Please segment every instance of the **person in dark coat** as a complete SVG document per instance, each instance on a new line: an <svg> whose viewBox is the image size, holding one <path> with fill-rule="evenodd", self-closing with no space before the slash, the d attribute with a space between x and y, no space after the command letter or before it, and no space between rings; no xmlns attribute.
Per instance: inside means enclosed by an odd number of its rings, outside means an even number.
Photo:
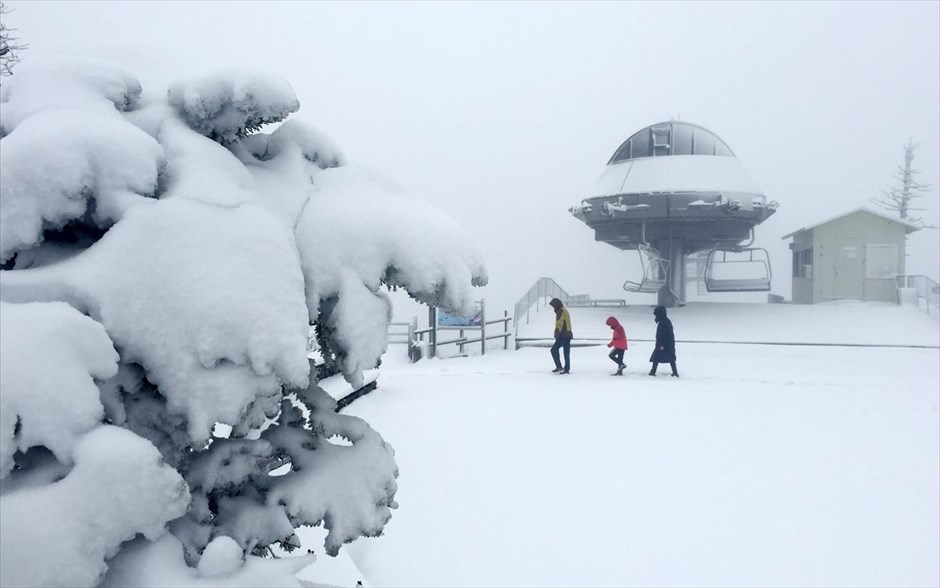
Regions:
<svg viewBox="0 0 940 588"><path fill-rule="evenodd" d="M551 353L555 366L553 373L566 374L570 373L570 346L573 336L570 317L567 309L565 309L561 300L557 298L553 298L549 303L555 311L556 319L554 332L555 342L551 349ZM560 364L559 349L562 349L564 353L564 367Z"/></svg>
<svg viewBox="0 0 940 588"><path fill-rule="evenodd" d="M673 326L667 315L665 307L661 306L657 306L654 310L654 315L657 326L655 347L651 355L650 360L652 367L648 375L655 376L659 363L669 363L672 370L672 377L679 377L676 365L675 340Z"/></svg>
<svg viewBox="0 0 940 588"><path fill-rule="evenodd" d="M609 348L613 348L608 357L619 367L613 375L621 376L626 365L623 361L624 354L628 347L627 340L623 327L615 317L611 316L606 320L606 324L613 330L612 339L608 346Z"/></svg>

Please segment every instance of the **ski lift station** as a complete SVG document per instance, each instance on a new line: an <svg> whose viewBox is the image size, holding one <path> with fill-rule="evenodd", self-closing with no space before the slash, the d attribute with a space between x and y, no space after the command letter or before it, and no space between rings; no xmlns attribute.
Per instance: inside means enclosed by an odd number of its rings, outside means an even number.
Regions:
<svg viewBox="0 0 940 588"><path fill-rule="evenodd" d="M649 126L632 135L616 150L588 196L569 211L595 231L595 239L639 254L643 274L623 284L626 291L657 294L658 304L670 307L685 304L686 256L708 250L704 279L707 292L757 292L770 290L772 274L767 250L752 247L755 227L776 212L777 203L768 200L726 143L711 131L690 122L670 121Z"/></svg>

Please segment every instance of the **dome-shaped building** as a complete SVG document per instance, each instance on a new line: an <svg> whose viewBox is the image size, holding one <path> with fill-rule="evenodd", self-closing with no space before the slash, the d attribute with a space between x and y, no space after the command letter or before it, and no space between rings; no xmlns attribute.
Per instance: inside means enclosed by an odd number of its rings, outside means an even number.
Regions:
<svg viewBox="0 0 940 588"><path fill-rule="evenodd" d="M768 200L726 143L711 131L689 122L670 121L649 126L632 135L616 150L589 195L569 211L595 231L595 239L625 250L638 250L644 263L644 276L639 282L625 282L624 289L639 292L658 292L660 305L672 306L685 302L685 256L703 250L711 251L705 278L709 291L757 291L770 289L770 271L766 251L741 246L742 241L753 239L753 228L774 213L777 204ZM718 277L720 267L728 277Z"/></svg>

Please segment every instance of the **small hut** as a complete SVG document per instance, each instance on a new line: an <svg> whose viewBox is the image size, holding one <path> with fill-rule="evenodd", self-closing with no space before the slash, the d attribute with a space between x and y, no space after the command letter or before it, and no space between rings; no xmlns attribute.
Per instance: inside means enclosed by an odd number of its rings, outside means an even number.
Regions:
<svg viewBox="0 0 940 588"><path fill-rule="evenodd" d="M792 252L792 302L812 304L831 300L846 299L873 301L898 302L897 276L905 274L906 235L920 228L897 218L864 208L856 209L785 235L783 239L794 239L789 246Z"/></svg>

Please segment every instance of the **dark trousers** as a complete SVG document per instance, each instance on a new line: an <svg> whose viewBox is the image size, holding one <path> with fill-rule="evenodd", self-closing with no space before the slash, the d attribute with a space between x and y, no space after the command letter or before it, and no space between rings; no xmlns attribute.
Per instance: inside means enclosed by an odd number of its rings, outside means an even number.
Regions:
<svg viewBox="0 0 940 588"><path fill-rule="evenodd" d="M555 342L551 348L551 354L556 368L562 368L559 358L559 349L563 349L564 355L564 371L569 371L570 367L570 349L571 337L560 337L556 338Z"/></svg>
<svg viewBox="0 0 940 588"><path fill-rule="evenodd" d="M668 362L672 370L672 375L678 375L676 364L675 362ZM650 373L651 375L655 375L659 364L658 362L653 362L652 367Z"/></svg>
<svg viewBox="0 0 940 588"><path fill-rule="evenodd" d="M610 352L609 357L613 362L619 366L623 365L623 359L625 350L621 349L615 349Z"/></svg>

